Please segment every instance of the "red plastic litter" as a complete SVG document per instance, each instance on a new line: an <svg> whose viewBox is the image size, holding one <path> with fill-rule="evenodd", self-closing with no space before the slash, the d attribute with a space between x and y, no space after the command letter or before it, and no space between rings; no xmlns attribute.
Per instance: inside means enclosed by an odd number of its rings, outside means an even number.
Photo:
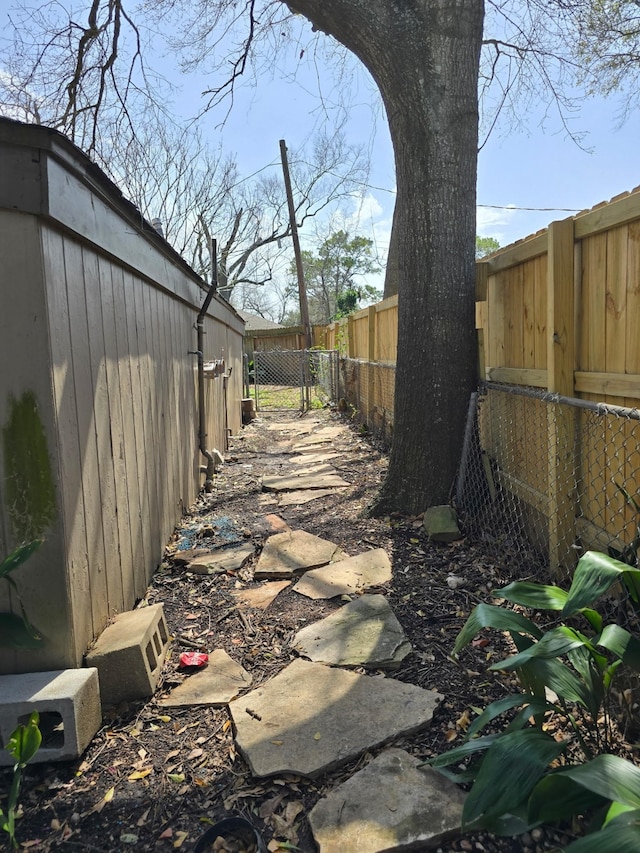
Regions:
<svg viewBox="0 0 640 853"><path fill-rule="evenodd" d="M208 662L209 657L207 653L193 652L185 652L181 654L179 659L181 667L200 667L205 666Z"/></svg>

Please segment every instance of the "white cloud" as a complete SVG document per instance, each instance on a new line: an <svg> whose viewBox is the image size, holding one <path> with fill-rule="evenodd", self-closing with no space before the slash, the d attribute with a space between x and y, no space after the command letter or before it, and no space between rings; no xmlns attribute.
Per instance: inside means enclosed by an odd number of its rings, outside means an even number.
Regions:
<svg viewBox="0 0 640 853"><path fill-rule="evenodd" d="M393 209L393 196L387 204L387 209L370 190L352 194L353 212L348 215L345 224L348 229L362 236L367 237L373 241L375 254L383 264L386 260L391 232Z"/></svg>
<svg viewBox="0 0 640 853"><path fill-rule="evenodd" d="M513 223L518 211L513 204L503 208L477 207L476 216L476 231L479 236L495 238L502 246L511 241L511 235Z"/></svg>

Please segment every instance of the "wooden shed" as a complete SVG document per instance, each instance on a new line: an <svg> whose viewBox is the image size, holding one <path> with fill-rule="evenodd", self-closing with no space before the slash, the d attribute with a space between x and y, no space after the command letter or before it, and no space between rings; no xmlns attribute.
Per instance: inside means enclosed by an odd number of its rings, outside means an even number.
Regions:
<svg viewBox="0 0 640 853"><path fill-rule="evenodd" d="M202 484L199 424L196 318L205 300L207 286L83 153L54 130L0 119L0 426L0 560L19 543L42 537L45 544L13 574L28 616L45 636L40 650L0 650L0 673L79 667L88 646L115 613L131 609L143 595L177 520L194 500ZM243 320L226 301L215 295L204 320L203 360L216 366L205 373L204 405L207 448L225 451L227 436L241 428ZM19 612L19 603L6 582L0 581L0 612Z"/></svg>

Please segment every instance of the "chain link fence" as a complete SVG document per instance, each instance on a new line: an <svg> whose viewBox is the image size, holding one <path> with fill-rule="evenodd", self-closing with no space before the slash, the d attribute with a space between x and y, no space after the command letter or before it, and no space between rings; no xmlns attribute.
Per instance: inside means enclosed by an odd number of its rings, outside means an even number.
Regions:
<svg viewBox="0 0 640 853"><path fill-rule="evenodd" d="M310 390L313 396L311 402L312 408L314 399L325 405L331 402L335 403L338 399L338 350L312 350L308 352L310 381Z"/></svg>
<svg viewBox="0 0 640 853"><path fill-rule="evenodd" d="M358 359L340 357L339 399L343 409L350 409L354 417L367 426L371 433L388 445L392 442L394 411L395 364L376 363Z"/></svg>
<svg viewBox="0 0 640 853"><path fill-rule="evenodd" d="M472 397L456 494L457 505L468 533L486 542L500 560L517 560L526 573L535 574L540 567L550 565L562 581L568 581L579 556L587 550L598 550L635 565L640 544L640 414L637 410L555 395L535 389L487 383Z"/></svg>
<svg viewBox="0 0 640 853"><path fill-rule="evenodd" d="M269 350L267 351L254 351L251 359L246 359L245 396L255 399L255 407L257 411L272 411L296 409L303 411L324 404L337 398L337 351L291 350Z"/></svg>

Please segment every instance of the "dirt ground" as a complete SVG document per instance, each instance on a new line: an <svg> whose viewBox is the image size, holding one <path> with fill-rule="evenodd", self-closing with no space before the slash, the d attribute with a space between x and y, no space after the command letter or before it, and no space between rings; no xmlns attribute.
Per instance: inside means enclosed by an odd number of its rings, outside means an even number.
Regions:
<svg viewBox="0 0 640 853"><path fill-rule="evenodd" d="M471 710L513 691L503 676L486 671L492 657L500 654L501 637L488 637L488 644L464 652L458 664L449 657L456 636L474 604L490 598L491 590L515 579L475 543L463 540L446 546L429 543L419 518L370 519L366 513L388 464L385 454L344 416L325 408L304 417L350 426L334 466L351 485L348 489L300 506L278 509L261 490L261 474L277 472L284 456L267 424L295 416L276 414L261 417L234 439L211 495L203 495L177 530L147 593L148 603L162 603L174 641L155 698L113 709L80 761L65 764L34 766L26 772L17 834L23 850L40 851L190 851L210 824L232 813L251 818L272 850L316 851L306 816L322 794L352 774L372 756L368 755L312 782L294 777L255 780L235 748L228 710L205 707L166 710L156 700L187 676L177 668L181 651L224 649L253 675L253 687L275 675L295 657L290 641L299 628L330 613L339 603L311 601L287 589L265 610L238 610L233 592L253 586L253 561L237 572L205 577L185 572L172 556L187 543L209 547L239 540L253 540L258 554L269 532L263 516L275 512L293 528L300 528L338 544L349 556L377 546L387 550L393 565L393 582L384 590L414 649L392 677L445 694L430 728L394 743L422 758L438 753L459 742ZM464 837L446 846L449 851L544 851L563 848L573 836L569 832L539 830L521 839L497 839L484 833ZM7 770L0 772L0 796L5 798L12 774ZM446 579L452 574L462 579L460 586L452 590Z"/></svg>

